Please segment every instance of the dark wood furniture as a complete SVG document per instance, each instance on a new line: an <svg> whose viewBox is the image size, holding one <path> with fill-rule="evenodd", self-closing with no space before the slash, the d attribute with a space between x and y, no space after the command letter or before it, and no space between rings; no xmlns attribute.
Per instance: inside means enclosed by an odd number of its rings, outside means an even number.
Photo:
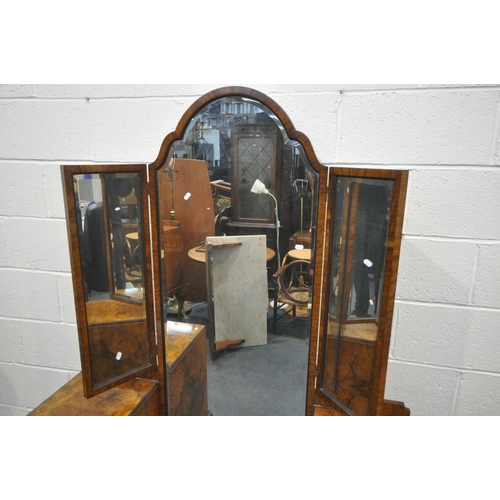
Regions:
<svg viewBox="0 0 500 500"><path fill-rule="evenodd" d="M353 415L405 415L410 412L400 403L385 400L384 395L390 338L408 173L400 170L354 169L326 166L320 163L308 138L294 127L286 112L274 101L258 91L240 87L228 87L210 92L191 105L181 119L175 131L165 138L156 161L150 165L150 177L153 187L162 170L174 155L176 141L189 141L189 132L214 117L231 122L250 119L249 115L234 117L216 113L229 105L247 107L253 104L267 109L267 118L276 117L287 141L275 154L281 156L274 173L276 191L280 198L281 248L289 248L290 236L302 229L309 229L310 213L312 300L306 414ZM382 284L376 299L377 312L370 318L351 318L343 314L351 297L356 296L357 289L354 285L356 242L363 221L357 219L359 191L374 181L389 182L391 191L387 209L388 223L382 247L384 251L382 272L372 279ZM250 231L253 224L264 231L266 224L272 226L272 219L264 221L256 217L248 217L235 206L247 192L241 193L246 164L238 165L236 139L238 129L234 128L235 134L231 134L231 177L225 180L231 182L233 214L226 227ZM296 199L296 206L300 205L299 224L293 227L290 207L293 191L290 179L307 179L312 191ZM343 376L347 377L350 394L345 397L342 393L344 386L337 384ZM343 196L337 188L340 179L347 179L343 185L346 190ZM153 206L158 206L157 189L152 189ZM336 247L342 241L343 258L339 260ZM337 305L337 297L341 308L332 316L332 306ZM342 209L341 200L350 198L349 204ZM309 207L302 207L305 199L310 200ZM252 145L249 134L244 146ZM245 124L240 129L249 131L251 127ZM359 332L356 324L362 325L363 332ZM337 283L341 284L340 291L335 292ZM337 240L335 234L344 235ZM271 181L267 187L274 188ZM283 187L290 189L285 194Z"/></svg>
<svg viewBox="0 0 500 500"><path fill-rule="evenodd" d="M207 363L206 326L184 323L168 322L167 329L166 350L165 354L167 365L167 396L168 416L209 416L207 386ZM159 416L159 381L136 378L112 388L91 398L86 398L83 392L82 374L80 373L57 391L29 414L35 416L76 416L80 415L117 416Z"/></svg>
<svg viewBox="0 0 500 500"><path fill-rule="evenodd" d="M157 342L155 332L150 248L147 183L146 165L72 165L60 167L63 181L75 304L82 370L83 390L86 397L90 398L137 377L158 380L158 365L155 353ZM105 256L109 287L107 291L94 291L88 270L93 257L88 248L92 241L86 238L90 222L80 213L81 199L77 184L81 178L91 181L91 197L103 206L98 250ZM137 246L134 250L136 273L133 277L127 270L128 266L122 237L124 221L121 212L123 200L130 200L130 193L134 193L137 217ZM160 412L164 409L164 391L160 391ZM163 362L161 353L157 358L161 366ZM129 215L130 207L128 203L125 218Z"/></svg>
<svg viewBox="0 0 500 500"><path fill-rule="evenodd" d="M322 252L316 254L315 269L323 268L322 274L315 277L313 310L308 381L307 415L410 415L403 403L385 400L384 396L394 304L408 171L332 168L322 172L320 183L318 224L325 227L325 231L317 233L316 248L323 248Z"/></svg>
<svg viewBox="0 0 500 500"><path fill-rule="evenodd" d="M256 214L247 188L260 169L279 202L280 240L272 250L289 249L291 243L311 239L309 307L311 305L306 415L408 415L404 404L385 400L384 394L408 172L398 170L356 169L321 165L307 136L296 130L286 112L268 96L246 87L226 87L207 93L192 104L182 116L175 130L165 137L156 160L148 165L62 166L82 368L83 395L90 400L140 378L158 382L158 411L160 415L209 414L205 399L206 367L203 363L204 332L171 336L164 303L170 293L178 293L178 268L171 259L182 251L183 287L187 301L206 295L204 271L189 258L189 251L203 244L207 235L215 235L214 212L209 173L223 167L208 158L217 149L208 143L203 135L220 138L218 146L230 148L230 153L220 160L229 163L232 203L234 212L227 226L247 234L266 234L276 229L271 197L259 197L263 215ZM104 250L109 297L102 299L114 316L105 320L102 312L96 320L92 311L95 293L86 277L87 266L83 211L89 200L78 198L78 182L88 176L101 185ZM380 216L373 232L371 214L364 201L374 186L391 191L385 199L387 219ZM127 266L123 246L124 227L135 215L138 235L133 261ZM353 307L355 298L366 297L365 284L375 288L372 310L366 313ZM377 242L378 253L359 259L360 250L371 233ZM307 179L311 192L293 194L296 181ZM204 152L205 159L179 157L182 151ZM263 154L255 164L248 156L248 148L256 148ZM373 274L359 273L357 265L364 261ZM232 115L232 108L245 108L244 115ZM218 132L212 129L211 120L223 124ZM168 231L166 221L178 221ZM127 312L118 314L119 302ZM126 219L118 217L122 210L126 213ZM383 214L383 207L372 213ZM197 278L186 277L192 271Z"/></svg>
<svg viewBox="0 0 500 500"><path fill-rule="evenodd" d="M188 256L189 249L204 243L206 237L215 235L215 216L213 206L212 193L206 161L198 160L175 158L171 165L164 167L158 178L158 190L161 202L158 207L160 221L175 221L179 222L182 246L183 293L185 300L193 302L206 301L206 276L204 268L200 266L192 265ZM163 237L163 245L169 245L172 249L176 248L171 237L175 236L173 232L169 237ZM164 274L168 284L170 279L168 270ZM166 266L169 260L164 260Z"/></svg>
<svg viewBox="0 0 500 500"><path fill-rule="evenodd" d="M68 414L108 414L207 415L206 342L204 327L173 323L171 327L159 327L154 318L151 251L149 233L150 225L145 165L121 165L107 166L62 166L75 302L82 369L82 374L55 394L48 403L33 413L48 411L43 408L53 408ZM79 178L90 179L95 199L102 199L103 213L100 229L101 253L105 256L109 286L107 291L96 291L85 282L85 268L88 261L87 242L84 236L85 219L79 212L81 201L77 187ZM182 297L182 240L179 222L167 219L162 226L163 245L155 246L155 259L163 252L165 276L157 291ZM137 196L136 212L138 216L133 252L123 253L121 207L121 197L110 196L114 189L118 194L125 194L119 181L115 187L116 179L127 180ZM132 406L124 391L144 384L147 379L155 388L151 403L145 406L143 399L134 400ZM132 275L132 266L139 273Z"/></svg>
<svg viewBox="0 0 500 500"><path fill-rule="evenodd" d="M311 292L310 288L312 276L311 269L311 249L305 249L299 250L293 249L286 254L279 269L273 276L274 281L273 292L273 334L277 334L277 321L282 318L292 318L301 320L308 319L311 296ZM277 314L280 310L284 313L281 315Z"/></svg>
<svg viewBox="0 0 500 500"><path fill-rule="evenodd" d="M122 384L92 398L86 398L83 392L82 374L80 373L52 395L31 412L28 416L159 416L159 385L158 381L136 378Z"/></svg>
<svg viewBox="0 0 500 500"><path fill-rule="evenodd" d="M147 368L151 365L151 355L148 342L146 312L142 304L117 300L90 301L86 305L87 314L89 358L92 376L92 387L96 390L108 384L115 378Z"/></svg>
<svg viewBox="0 0 500 500"><path fill-rule="evenodd" d="M194 325L186 323L168 322L165 354L167 370L167 400L168 416L206 416L210 414L208 407L207 378L206 328L202 325ZM83 415L114 416L132 415L137 416L159 416L159 381L135 378L90 398L86 398L83 392L82 374L80 373L30 413L34 416L54 416L58 415L71 416Z"/></svg>
<svg viewBox="0 0 500 500"><path fill-rule="evenodd" d="M232 173L231 192L232 218L228 225L242 227L249 226L256 228L260 226L264 228L274 227L276 223L275 217L274 202L271 197L262 197L256 200L250 188L258 178L280 203L281 195L281 187L280 182L281 166L282 136L279 129L274 122L239 125L233 127L231 133L231 169Z"/></svg>
<svg viewBox="0 0 500 500"><path fill-rule="evenodd" d="M167 398L168 416L209 416L207 386L207 367L206 330L205 326L185 323L168 322L166 344L167 388L168 400Z"/></svg>
<svg viewBox="0 0 500 500"><path fill-rule="evenodd" d="M305 249L310 249L312 245L312 235L310 230L299 230L290 237L289 242L289 250L296 249L297 245L301 246Z"/></svg>
<svg viewBox="0 0 500 500"><path fill-rule="evenodd" d="M162 227L161 243L162 247L161 256L162 280L165 284L163 292L163 302L168 308L169 301L173 296L177 301L177 305L178 319L181 320L183 312L184 300L185 296L184 291L183 241L182 240L182 230L178 221L174 220L163 220Z"/></svg>

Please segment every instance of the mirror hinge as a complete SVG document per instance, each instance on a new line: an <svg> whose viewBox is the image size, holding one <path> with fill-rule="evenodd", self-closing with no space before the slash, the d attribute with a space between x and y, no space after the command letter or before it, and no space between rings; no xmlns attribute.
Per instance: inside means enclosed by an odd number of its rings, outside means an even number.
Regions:
<svg viewBox="0 0 500 500"><path fill-rule="evenodd" d="M150 183L148 179L147 184L147 193L149 197L150 194Z"/></svg>

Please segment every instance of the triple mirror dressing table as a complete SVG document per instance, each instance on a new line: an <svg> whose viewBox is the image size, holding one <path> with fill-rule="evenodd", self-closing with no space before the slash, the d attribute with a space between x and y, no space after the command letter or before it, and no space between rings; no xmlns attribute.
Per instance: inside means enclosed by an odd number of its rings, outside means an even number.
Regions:
<svg viewBox="0 0 500 500"><path fill-rule="evenodd" d="M32 415L74 414L145 415L211 415L207 386L207 355L214 355L216 333L210 317L206 326L183 321L184 301L209 300L204 255L194 254L196 248L206 247L206 237L261 235L267 243L266 261L270 287L285 286L271 280L288 252L307 252L307 271L299 277L306 293L308 340L307 382L304 415L409 415L409 410L400 402L386 401L384 396L408 174L405 170L344 168L320 163L306 134L296 130L286 112L270 97L247 87L224 87L205 94L189 107L174 130L162 142L157 159L151 164L61 166L66 212L82 372L33 411ZM172 304L176 304L178 315L174 320L168 317ZM258 193L253 187L259 182L263 186ZM224 186L224 197L215 186Z"/></svg>

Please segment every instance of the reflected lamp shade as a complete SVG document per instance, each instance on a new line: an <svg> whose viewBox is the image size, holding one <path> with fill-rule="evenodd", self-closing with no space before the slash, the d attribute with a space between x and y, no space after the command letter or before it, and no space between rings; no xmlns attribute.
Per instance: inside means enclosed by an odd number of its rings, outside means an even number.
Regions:
<svg viewBox="0 0 500 500"><path fill-rule="evenodd" d="M270 194L263 183L258 179L256 179L250 191L256 194Z"/></svg>

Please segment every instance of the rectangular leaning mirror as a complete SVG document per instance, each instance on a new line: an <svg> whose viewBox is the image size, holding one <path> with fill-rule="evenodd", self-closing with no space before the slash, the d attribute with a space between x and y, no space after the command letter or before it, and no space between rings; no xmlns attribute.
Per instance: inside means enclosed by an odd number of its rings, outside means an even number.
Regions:
<svg viewBox="0 0 500 500"><path fill-rule="evenodd" d="M144 208L147 204L145 166L121 165L116 167L89 166L85 167L71 166L62 167L65 189L68 232L70 236L70 248L85 396L90 397L133 377L144 375L157 364L153 354L154 332L149 311L152 306L150 284L149 241L149 224L147 214Z"/></svg>

